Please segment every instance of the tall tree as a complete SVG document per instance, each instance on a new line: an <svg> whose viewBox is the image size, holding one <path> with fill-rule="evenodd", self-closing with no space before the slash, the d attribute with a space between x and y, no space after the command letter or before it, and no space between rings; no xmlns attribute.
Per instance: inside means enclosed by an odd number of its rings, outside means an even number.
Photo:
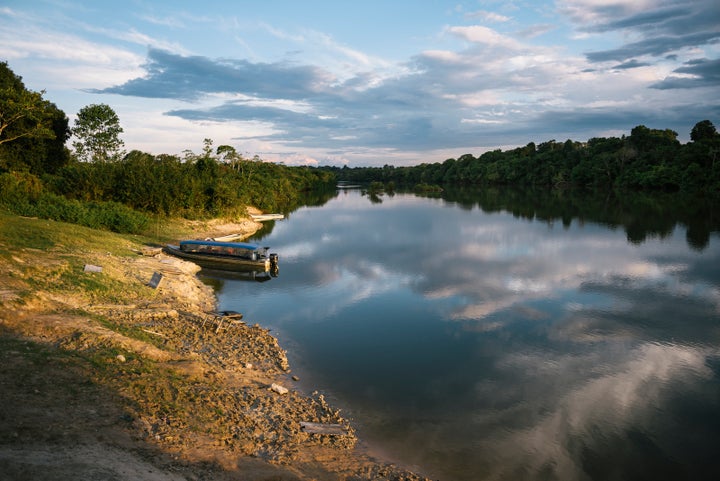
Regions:
<svg viewBox="0 0 720 481"><path fill-rule="evenodd" d="M227 145L221 145L216 148L216 153L220 160L225 164L242 175L244 174L243 167L247 162L242 155L238 153L234 147Z"/></svg>
<svg viewBox="0 0 720 481"><path fill-rule="evenodd" d="M710 120L704 120L695 124L691 132L690 136L692 141L697 142L705 140L711 140L717 138L718 134L717 130L713 124Z"/></svg>
<svg viewBox="0 0 720 481"><path fill-rule="evenodd" d="M114 110L106 104L92 104L81 109L78 113L72 133L77 139L73 144L78 160L101 162L116 161L122 159L124 142L119 137L123 131L118 117Z"/></svg>
<svg viewBox="0 0 720 481"><path fill-rule="evenodd" d="M6 62L0 62L0 170L29 170L34 173L53 172L67 163L68 157L64 145L69 136L68 121L64 113L52 103L43 99L44 91L36 92L27 89L19 76L13 73Z"/></svg>

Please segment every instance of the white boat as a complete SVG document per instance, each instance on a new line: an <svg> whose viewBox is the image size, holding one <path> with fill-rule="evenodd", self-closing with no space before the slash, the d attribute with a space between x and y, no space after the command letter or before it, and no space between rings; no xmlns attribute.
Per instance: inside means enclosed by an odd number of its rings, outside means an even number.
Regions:
<svg viewBox="0 0 720 481"><path fill-rule="evenodd" d="M251 218L256 221L261 222L271 220L277 220L284 219L284 215L282 214L260 214L256 215L251 215Z"/></svg>

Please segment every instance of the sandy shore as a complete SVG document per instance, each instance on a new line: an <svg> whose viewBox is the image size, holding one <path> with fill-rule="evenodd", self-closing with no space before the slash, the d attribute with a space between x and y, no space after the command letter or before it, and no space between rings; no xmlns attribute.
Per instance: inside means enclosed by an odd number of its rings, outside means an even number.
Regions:
<svg viewBox="0 0 720 481"><path fill-rule="evenodd" d="M88 263L102 268L102 273L86 273L89 286L136 292L131 302L107 302L110 292L99 302L80 289L45 288L28 274L41 275L43 266L73 261L70 256L26 249L0 261L0 308L0 435L0 479L53 481L63 479L86 480L328 480L425 480L411 472L375 461L359 451L353 426L318 393L305 395L296 390L285 352L274 337L251 320L217 316L215 294L196 277L198 266L163 254L122 256L101 252L86 253ZM260 225L251 221L236 224L206 223L197 226L203 237L255 231ZM163 275L157 289L147 285L154 273Z"/></svg>

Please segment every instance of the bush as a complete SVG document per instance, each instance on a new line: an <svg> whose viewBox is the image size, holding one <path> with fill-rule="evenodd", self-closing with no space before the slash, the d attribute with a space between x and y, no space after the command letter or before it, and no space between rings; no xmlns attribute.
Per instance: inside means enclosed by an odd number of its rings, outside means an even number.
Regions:
<svg viewBox="0 0 720 481"><path fill-rule="evenodd" d="M102 229L122 233L141 233L149 222L149 217L122 204L115 202L83 202L71 199L45 191L41 181L34 175L24 172L8 172L0 175L0 204L15 214L31 217L36 217L77 224L97 229Z"/></svg>
<svg viewBox="0 0 720 481"><path fill-rule="evenodd" d="M25 202L32 202L37 200L43 191L43 185L38 177L27 172L14 172L0 173L0 204L8 206Z"/></svg>

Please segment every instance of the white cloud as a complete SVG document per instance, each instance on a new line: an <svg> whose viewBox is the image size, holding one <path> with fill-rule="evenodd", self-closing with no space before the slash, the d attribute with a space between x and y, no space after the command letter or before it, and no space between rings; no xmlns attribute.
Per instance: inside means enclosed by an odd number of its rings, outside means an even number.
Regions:
<svg viewBox="0 0 720 481"><path fill-rule="evenodd" d="M48 60L59 60L77 62L84 64L101 65L138 65L143 59L139 56L124 49L88 41L77 36L55 32L29 30L24 29L5 29L0 35L0 55L11 59L24 58L32 56Z"/></svg>
<svg viewBox="0 0 720 481"><path fill-rule="evenodd" d="M499 23L508 22L511 18L497 13L483 10L469 13L465 16L468 18L479 18L489 22Z"/></svg>
<svg viewBox="0 0 720 481"><path fill-rule="evenodd" d="M141 14L138 18L149 23L166 27L177 28L183 28L186 26L185 22L176 16L158 17L153 15L147 14Z"/></svg>
<svg viewBox="0 0 720 481"><path fill-rule="evenodd" d="M433 60L439 61L445 63L454 63L459 64L463 63L464 57L460 54L456 52L444 50L427 50L422 53L423 56Z"/></svg>
<svg viewBox="0 0 720 481"><path fill-rule="evenodd" d="M288 162L326 162L415 163L421 151L423 159L442 160L457 152L480 152L496 146L524 145L531 139L566 137L581 141L608 131L626 132L641 122L688 133L692 123L713 113L717 103L699 104L692 90L647 88L669 78L681 80L691 74L676 71L686 61L716 53L713 46L681 43L676 58L657 57L655 52L669 49L642 44L647 54L630 61L631 48L591 52L597 59L567 53L584 47L566 45L572 32L546 9L534 13L544 24L527 24L525 18L497 2L469 15L444 9L446 26L436 25L419 32L401 29L373 34L417 45L419 53L407 59L390 60L361 44L346 43L341 32L322 24L268 17L222 16L216 11L163 11L161 7L124 13L77 7L57 11L55 16L39 15L28 9L4 7L0 19L0 58L6 58L32 89L46 89L61 108L76 107L77 92L85 92L84 105L108 98L112 106L169 97L196 102L171 104L174 115L220 123L252 120L264 128L271 124L274 137L252 139L235 134L279 159L291 144ZM684 18L667 1L660 4L566 0L556 5L573 21L577 32L593 34L595 50L629 38L635 43L644 33L634 25L666 26L661 20ZM502 30L480 25L460 25L469 19L501 23ZM692 80L708 86L712 79L699 79L702 70L696 69ZM105 13L107 21L98 22L91 15ZM553 29L553 35L535 36ZM697 2L710 9L708 0ZM214 92L233 92L224 97Z"/></svg>
<svg viewBox="0 0 720 481"><path fill-rule="evenodd" d="M657 1L651 0L638 0L630 2L623 0L558 0L557 7L560 12L568 16L575 21L582 24L592 24L601 22L605 22L609 19L621 16L644 11L648 9L657 8Z"/></svg>
<svg viewBox="0 0 720 481"><path fill-rule="evenodd" d="M522 48L521 44L510 37L503 35L488 27L477 25L472 26L456 26L447 28L448 32L458 36L472 43L481 44L493 47L503 47L515 50Z"/></svg>

